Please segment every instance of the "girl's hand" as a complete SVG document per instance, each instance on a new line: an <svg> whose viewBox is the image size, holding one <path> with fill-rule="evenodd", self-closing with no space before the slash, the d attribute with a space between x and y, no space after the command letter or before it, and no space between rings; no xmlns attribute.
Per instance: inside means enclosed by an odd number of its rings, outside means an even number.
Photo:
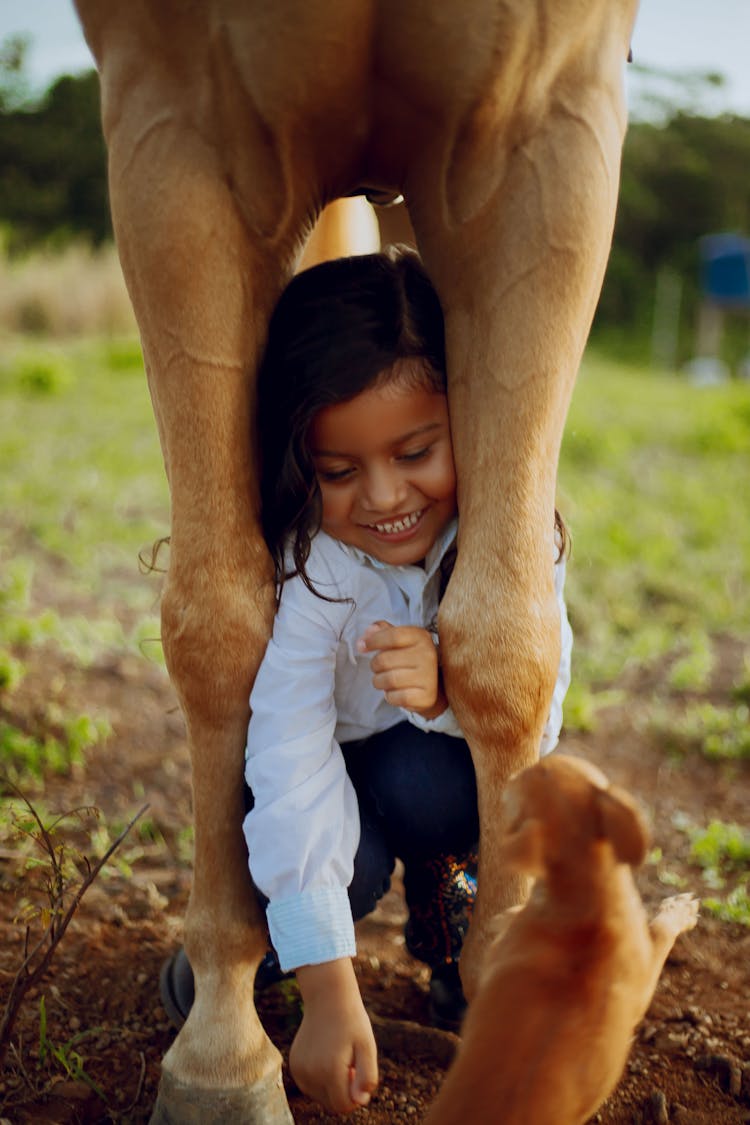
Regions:
<svg viewBox="0 0 750 1125"><path fill-rule="evenodd" d="M371 663L374 687L383 691L388 704L418 713L425 719L435 718L446 710L448 704L442 686L438 660L438 651L430 633L426 629L413 626L394 626L385 621L379 621L368 627L356 644L360 652L376 651Z"/></svg>
<svg viewBox="0 0 750 1125"><path fill-rule="evenodd" d="M291 1074L301 1091L335 1114L344 1114L367 1104L378 1083L377 1050L371 1025L363 1004L351 960L344 958L318 965L303 966L295 971L304 1003L304 1014L290 1051L289 1062Z"/></svg>

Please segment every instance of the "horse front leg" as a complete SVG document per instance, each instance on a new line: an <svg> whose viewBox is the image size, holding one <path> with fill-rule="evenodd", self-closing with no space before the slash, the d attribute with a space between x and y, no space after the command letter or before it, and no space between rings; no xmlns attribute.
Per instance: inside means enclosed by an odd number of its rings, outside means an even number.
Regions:
<svg viewBox="0 0 750 1125"><path fill-rule="evenodd" d="M280 1057L261 1027L253 1002L254 972L267 947L266 927L251 886L242 831L244 746L247 732L249 690L269 636L273 607L269 563L254 520L249 451L250 418L247 362L224 359L219 366L196 357L191 349L173 358L167 389L157 368L148 364L168 456L172 510L170 562L162 603L162 636L167 664L186 719L192 766L195 843L194 875L183 940L195 976L195 1001L186 1022L166 1056L153 1122L255 1122L272 1125L291 1122L280 1078Z"/></svg>
<svg viewBox="0 0 750 1125"><path fill-rule="evenodd" d="M253 431L254 373L269 313L291 269L293 255L278 246L264 252L217 163L215 151L195 129L183 129L177 116L161 113L147 131L124 113L109 137L111 198L119 251L138 319L171 495L170 558L162 605L162 636L167 665L185 716L192 760L195 832L194 878L185 926L185 947L195 976L195 1003L165 1059L153 1122L252 1123L287 1125L291 1120L281 1080L281 1059L258 1020L253 999L254 972L267 947L266 927L252 889L242 831L244 756L251 686L267 642L273 617L272 568L259 531Z"/></svg>
<svg viewBox="0 0 750 1125"><path fill-rule="evenodd" d="M192 764L195 847L193 886L185 922L184 943L195 977L195 1000L185 1024L164 1059L158 1100L152 1118L154 1125L189 1122L247 1122L274 1125L291 1122L281 1082L279 1054L268 1039L255 1012L253 986L256 968L267 947L266 925L251 888L241 824L243 815L242 768L248 718L248 694L254 671L265 648L269 629L268 576L266 561L248 535L235 540L232 531L213 525L213 544L202 543L204 550L187 549L180 527L182 502L174 505L170 568L162 605L162 634L168 666L186 718Z"/></svg>
<svg viewBox="0 0 750 1125"><path fill-rule="evenodd" d="M408 201L420 248L445 310L450 413L458 480L459 532L458 559L439 613L441 652L447 693L472 749L477 776L481 833L478 901L461 962L462 978L470 996L480 971L479 957L491 917L524 899L527 884L503 869L498 849L503 830L502 790L511 775L536 761L559 665L561 620L553 586L555 485L559 449L568 405L602 280L613 227L624 124L622 74L631 24L624 6L616 21L601 6L601 19L592 19L591 42L577 48L566 64L561 44L548 43L554 64L519 94L520 121L494 117L492 102L468 117L446 148L432 152L408 186Z"/></svg>

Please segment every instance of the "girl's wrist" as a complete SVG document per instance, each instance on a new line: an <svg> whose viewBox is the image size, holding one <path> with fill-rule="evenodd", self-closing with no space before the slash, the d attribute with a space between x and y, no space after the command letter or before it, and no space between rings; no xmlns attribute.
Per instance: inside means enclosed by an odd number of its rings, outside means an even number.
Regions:
<svg viewBox="0 0 750 1125"><path fill-rule="evenodd" d="M437 675L437 685L435 702L429 707L423 709L411 708L423 718L428 721L435 719L445 711L448 707L448 701L443 686L442 672L440 668L439 653L439 649L436 644L436 653L438 658Z"/></svg>
<svg viewBox="0 0 750 1125"><path fill-rule="evenodd" d="M298 967L295 971L299 989L305 1002L314 1004L317 997L323 995L328 1001L335 994L349 992L353 987L359 996L359 990L351 958L346 957L323 963Z"/></svg>
<svg viewBox="0 0 750 1125"><path fill-rule="evenodd" d="M430 708L422 709L411 708L424 719L429 721L435 719L446 711L448 707L448 700L444 693L440 690L435 702Z"/></svg>

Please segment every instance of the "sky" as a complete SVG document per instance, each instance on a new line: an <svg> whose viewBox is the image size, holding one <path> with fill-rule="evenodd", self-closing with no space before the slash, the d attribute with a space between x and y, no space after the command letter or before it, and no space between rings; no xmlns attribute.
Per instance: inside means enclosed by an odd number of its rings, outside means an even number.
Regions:
<svg viewBox="0 0 750 1125"><path fill-rule="evenodd" d="M728 81L720 91L708 91L691 107L706 113L729 111L750 117L750 0L642 0L633 42L635 64L676 72L709 71L722 73ZM0 0L0 42L13 33L27 32L33 37L29 55L29 74L34 90L42 90L60 73L74 73L93 64L83 38L71 0ZM644 79L635 67L629 70L628 83L631 103L638 113L643 104ZM648 83L649 90L670 89L670 83L656 84L651 78Z"/></svg>

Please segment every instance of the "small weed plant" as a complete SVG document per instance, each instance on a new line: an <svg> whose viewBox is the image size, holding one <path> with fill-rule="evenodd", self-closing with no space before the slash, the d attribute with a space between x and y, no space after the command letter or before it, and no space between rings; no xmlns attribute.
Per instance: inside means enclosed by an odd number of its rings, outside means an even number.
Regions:
<svg viewBox="0 0 750 1125"><path fill-rule="evenodd" d="M723 921L738 923L750 927L750 886L746 880L734 888L724 900L710 897L703 900L703 905L714 915Z"/></svg>
<svg viewBox="0 0 750 1125"><path fill-rule="evenodd" d="M690 831L690 858L702 868L716 873L750 871L750 833L736 823L726 823L713 819L706 828Z"/></svg>
<svg viewBox="0 0 750 1125"><path fill-rule="evenodd" d="M677 818L676 825L687 834L690 844L690 860L701 868L704 880L708 887L714 890L723 890L729 882L734 884L724 898L710 896L703 899L703 906L712 914L724 921L735 922L750 926L750 831L735 823L728 823L714 819L704 828L697 828L682 818Z"/></svg>
<svg viewBox="0 0 750 1125"><path fill-rule="evenodd" d="M697 751L709 759L721 761L750 759L750 710L746 702L718 705L703 699L679 708L673 704L653 708L649 724L653 733L662 741L665 747L674 753L681 754Z"/></svg>
<svg viewBox="0 0 750 1125"><path fill-rule="evenodd" d="M91 807L78 808L60 815L50 815L32 803L18 787L6 779L2 784L4 799L1 807L6 834L15 842L24 864L24 891L19 903L17 918L21 948L20 962L11 980L4 1009L0 1018L0 1066L9 1047L17 1016L29 990L40 982L46 973L72 919L79 908L86 893L144 811L140 810L95 863L79 852L66 838L66 829L72 821L95 820L99 811ZM63 1052L67 1058L72 1059L73 1044L68 1044ZM49 1047L45 1022L40 1041Z"/></svg>
<svg viewBox="0 0 750 1125"><path fill-rule="evenodd" d="M0 721L0 757L7 777L16 784L34 787L50 774L67 775L75 768L83 765L86 750L107 738L112 731L107 718L95 718L86 714L72 716L56 715L52 713L44 716L37 731L27 732L6 721Z"/></svg>
<svg viewBox="0 0 750 1125"><path fill-rule="evenodd" d="M86 1040L100 1033L100 1028L94 1028L75 1033L66 1043L55 1044L49 1036L48 1029L45 997L41 996L39 1002L39 1061L42 1066L48 1066L63 1072L66 1077L74 1081L82 1081L92 1089L102 1100L106 1100L105 1095L86 1071L84 1057L78 1048Z"/></svg>

